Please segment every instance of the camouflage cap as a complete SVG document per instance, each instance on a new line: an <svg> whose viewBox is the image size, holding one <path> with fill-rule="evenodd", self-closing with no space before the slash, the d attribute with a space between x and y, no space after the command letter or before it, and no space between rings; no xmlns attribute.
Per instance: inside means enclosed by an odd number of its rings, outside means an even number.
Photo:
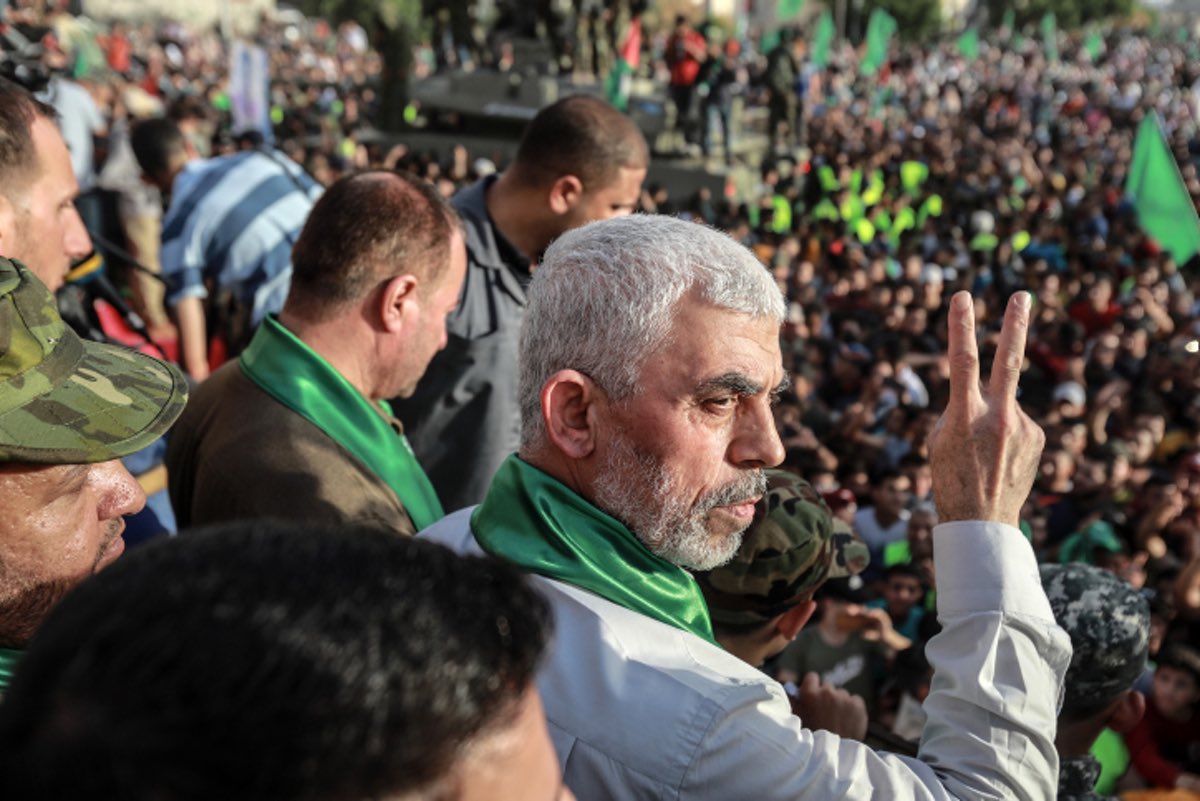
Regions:
<svg viewBox="0 0 1200 801"><path fill-rule="evenodd" d="M106 461L139 451L163 434L182 412L188 394L185 379L176 368L123 347L83 341L59 316L54 298L44 285L19 263L0 258L0 461L42 464L76 464Z"/></svg>
<svg viewBox="0 0 1200 801"><path fill-rule="evenodd" d="M715 622L736 626L766 622L793 607L826 580L856 574L865 568L869 560L868 548L840 521L835 521L821 497L807 482L786 471L768 470L767 475L767 492L756 505L754 519L745 534L739 551L727 565L696 575Z"/></svg>
<svg viewBox="0 0 1200 801"><path fill-rule="evenodd" d="M1057 623L1069 634L1074 651L1065 680L1064 712L1091 711L1129 689L1145 668L1149 641L1149 605L1145 598L1129 585L1108 571L1081 563L1040 565L1042 583Z"/></svg>

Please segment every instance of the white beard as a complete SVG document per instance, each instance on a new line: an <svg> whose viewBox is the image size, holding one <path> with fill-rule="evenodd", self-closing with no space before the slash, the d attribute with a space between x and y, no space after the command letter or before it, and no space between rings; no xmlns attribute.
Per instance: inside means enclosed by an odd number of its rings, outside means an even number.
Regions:
<svg viewBox="0 0 1200 801"><path fill-rule="evenodd" d="M690 506L679 498L671 473L659 459L638 449L622 432L612 443L595 484L595 503L602 509L625 524L652 553L680 567L699 571L710 570L726 563L735 555L742 541L742 530L723 538L715 538L708 529L708 513L714 508L766 493L766 480L761 471L754 471L703 497L697 504Z"/></svg>

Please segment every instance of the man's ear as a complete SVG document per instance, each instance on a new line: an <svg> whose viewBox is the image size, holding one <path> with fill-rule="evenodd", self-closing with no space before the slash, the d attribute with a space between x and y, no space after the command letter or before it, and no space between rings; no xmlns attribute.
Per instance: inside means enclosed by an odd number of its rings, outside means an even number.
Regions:
<svg viewBox="0 0 1200 801"><path fill-rule="evenodd" d="M552 211L556 214L564 214L571 210L580 200L585 190L580 179L573 175L565 175L558 178L552 185L549 192L549 204Z"/></svg>
<svg viewBox="0 0 1200 801"><path fill-rule="evenodd" d="M418 304L418 295L419 283L417 278L410 274L397 275L384 283L376 301L377 324L385 330L394 333L399 332Z"/></svg>
<svg viewBox="0 0 1200 801"><path fill-rule="evenodd" d="M810 599L790 609L779 616L775 625L776 631L789 642L793 641L801 630L811 617L816 608L816 601Z"/></svg>
<svg viewBox="0 0 1200 801"><path fill-rule="evenodd" d="M1139 692L1135 690L1127 690L1116 703L1107 720L1107 726L1117 733L1126 733L1133 729L1140 721L1144 714L1146 706L1145 697Z"/></svg>
<svg viewBox="0 0 1200 801"><path fill-rule="evenodd" d="M592 379L580 372L570 369L557 371L544 384L540 395L541 409L549 440L562 454L572 459L586 458L594 451L596 444L596 404L602 392Z"/></svg>

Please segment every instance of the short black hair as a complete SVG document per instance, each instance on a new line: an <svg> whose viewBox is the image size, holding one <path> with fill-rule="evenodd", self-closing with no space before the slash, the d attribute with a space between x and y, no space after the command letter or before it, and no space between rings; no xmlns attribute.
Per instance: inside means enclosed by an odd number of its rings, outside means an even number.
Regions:
<svg viewBox="0 0 1200 801"><path fill-rule="evenodd" d="M649 151L644 137L630 118L602 99L584 95L574 95L562 99L538 112L525 132L510 170L525 183L538 186L549 184L566 175L577 176L587 191L612 185L622 168L643 169L649 165Z"/></svg>
<svg viewBox="0 0 1200 801"><path fill-rule="evenodd" d="M894 577L907 577L915 579L924 584L924 577L920 570L914 565L910 563L897 563L887 567L884 572L884 578L885 582L889 581Z"/></svg>
<svg viewBox="0 0 1200 801"><path fill-rule="evenodd" d="M1179 643L1172 643L1163 647L1156 658L1157 667L1169 667L1189 674L1196 685L1200 689L1200 652L1190 646Z"/></svg>
<svg viewBox="0 0 1200 801"><path fill-rule="evenodd" d="M363 528L312 528L253 520L197 531L134 551L76 589L47 619L20 663L0 710L0 773L13 797L91 799L275 799L336 801L431 792L450 779L465 749L512 722L528 690L549 634L549 607L514 568L489 557L460 557L436 544Z"/></svg>
<svg viewBox="0 0 1200 801"><path fill-rule="evenodd" d="M439 285L449 266L451 234L460 226L457 213L429 182L417 177L387 171L366 171L341 178L326 191L311 210L293 250L293 275L287 303L289 311L314 320L326 317L341 305L361 300L380 282L401 274L414 274L427 286Z"/></svg>
<svg viewBox="0 0 1200 801"><path fill-rule="evenodd" d="M180 153L185 152L185 138L178 125L174 120L165 118L153 118L139 122L133 126L130 135L130 144L141 170L150 178L156 178L169 171L173 159Z"/></svg>
<svg viewBox="0 0 1200 801"><path fill-rule="evenodd" d="M32 134L32 125L39 116L52 121L58 119L54 109L39 100L25 88L4 78L0 78L0 190L0 194L5 194L13 188L21 188L24 184L22 179L35 173L39 166Z"/></svg>

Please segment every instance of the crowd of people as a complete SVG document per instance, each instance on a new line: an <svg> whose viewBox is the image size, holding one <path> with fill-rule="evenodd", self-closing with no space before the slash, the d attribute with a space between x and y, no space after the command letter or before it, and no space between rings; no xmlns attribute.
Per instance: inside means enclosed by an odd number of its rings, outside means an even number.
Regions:
<svg viewBox="0 0 1200 801"><path fill-rule="evenodd" d="M55 369L51 349L4 351L58 386L73 369L109 377L139 411L109 412L99 440L56 409L83 403L99 417L114 393L50 395L16 413L0 400L0 482L31 486L26 467L55 464L57 493L92 494L102 526L90 568L1 550L0 672L19 670L0 741L40 735L20 781L100 797L120 778L91 751L88 774L52 776L83 735L43 726L48 704L100 702L61 665L88 607L68 597L22 668L32 632L73 583L119 556L119 518L166 484L180 529L223 523L230 547L302 572L323 559L319 533L285 558L286 536L245 521L268 517L326 526L372 525L515 563L549 600L517 598L510 613L479 608L490 659L517 661L502 697L471 696L483 711L447 736L485 739L512 724L544 746L543 701L566 784L582 798L674 792L682 797L817 797L834 787L937 796L1059 788L1060 799L1134 786L1200 790L1200 256L1174 253L1143 231L1125 188L1138 122L1157 113L1193 204L1200 199L1200 62L1192 42L1114 30L1096 48L1066 37L1051 56L1038 40L1002 31L968 57L953 43L894 49L884 69L867 76L849 46L816 66L791 32L767 55L747 41L708 42L683 19L646 45L678 105L686 142L708 152L733 96L769 106L770 143L749 197L677 196L644 180L654 155L630 119L597 97L571 96L539 112L510 162L455 147L447 158L365 143L380 62L358 25L261 28L270 55L273 144L231 130L224 42L170 23L84 33L75 18L18 2L0 11L22 30L53 29L45 64L70 71L94 41L107 67L54 75L42 100L0 84L0 213L0 255L28 265L0 269L6 324L96 363ZM93 235L111 264L136 260L163 277L130 271L127 295L163 355L177 356L193 390L183 410L184 378L156 361L125 368L117 350L68 339L37 289L85 282ZM145 583L163 569L196 572L179 593L214 593L216 550L194 546L124 570ZM328 558L429 561L433 552L382 545L362 531ZM284 582L275 588L283 637L320 589ZM402 673L345 689L368 694L328 714L362 717L378 681L401 683L425 668L406 662ZM119 694L134 737L154 737L155 714ZM140 490L114 461L153 452L167 479L137 468ZM528 756L548 798L564 791L542 750ZM88 583L97 599L120 596L115 568ZM435 568L513 591L517 577ZM439 658L478 670L468 642ZM119 649L140 627L97 629ZM506 613L534 621L521 643ZM165 771L145 781L206 783ZM228 602L250 611L256 601L231 589ZM293 695L321 685L297 671ZM270 649L261 627L240 636ZM76 434L52 445L55 422ZM312 638L339 638L323 619ZM740 551L728 533L747 527Z"/></svg>

